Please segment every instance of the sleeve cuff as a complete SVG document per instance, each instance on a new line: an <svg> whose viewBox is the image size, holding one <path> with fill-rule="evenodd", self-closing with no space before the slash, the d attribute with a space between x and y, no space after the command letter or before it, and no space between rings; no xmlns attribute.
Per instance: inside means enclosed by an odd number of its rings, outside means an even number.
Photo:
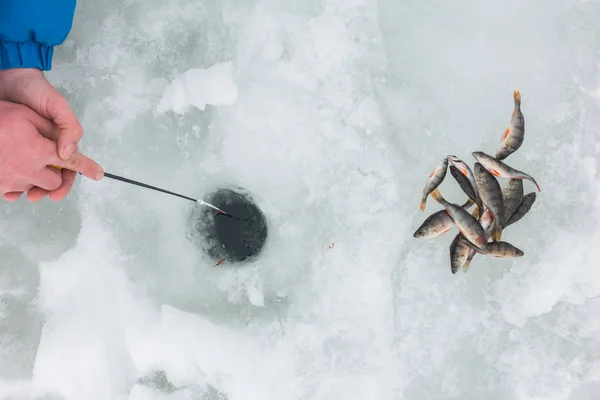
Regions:
<svg viewBox="0 0 600 400"><path fill-rule="evenodd" d="M20 42L0 42L0 70L19 68L36 68L45 71L52 69L52 60L54 47L37 42L32 41Z"/></svg>

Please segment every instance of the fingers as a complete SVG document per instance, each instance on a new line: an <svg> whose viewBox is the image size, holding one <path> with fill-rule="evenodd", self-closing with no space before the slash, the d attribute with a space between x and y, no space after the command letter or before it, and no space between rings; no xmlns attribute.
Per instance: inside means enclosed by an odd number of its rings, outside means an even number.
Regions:
<svg viewBox="0 0 600 400"><path fill-rule="evenodd" d="M4 200L8 201L9 202L13 202L19 199L23 192L10 192L3 195Z"/></svg>
<svg viewBox="0 0 600 400"><path fill-rule="evenodd" d="M27 194L27 200L31 202L36 202L40 200L50 193L48 191L38 187L33 187L35 188L30 189Z"/></svg>
<svg viewBox="0 0 600 400"><path fill-rule="evenodd" d="M58 158L50 164L80 173L85 176L91 179L98 180L102 179L104 175L103 169L94 161L80 153L78 151L72 155L70 159L66 161L64 161Z"/></svg>
<svg viewBox="0 0 600 400"><path fill-rule="evenodd" d="M59 201L63 199L68 194L72 187L74 183L77 173L73 171L66 169L62 169L62 185L56 190L49 193L50 200L55 201Z"/></svg>
<svg viewBox="0 0 600 400"><path fill-rule="evenodd" d="M33 184L38 187L44 189L48 191L52 191L57 189L62 185L62 180L60 172L55 169L50 167L47 167L40 170L33 178Z"/></svg>
<svg viewBox="0 0 600 400"><path fill-rule="evenodd" d="M58 128L58 137L54 139L58 142L58 151L61 159L65 160L69 159L70 155L76 151L76 147L83 134L83 129L72 111L68 102L60 92L47 81L41 71L32 69L23 71L13 79L14 84L17 89L14 88L7 94L14 102L26 105L47 119L52 121Z"/></svg>
<svg viewBox="0 0 600 400"><path fill-rule="evenodd" d="M41 135L55 142L58 140L60 131L57 125L55 125L52 121L45 118L36 112L28 108L24 107L26 111L24 115L27 120L32 123L32 124Z"/></svg>
<svg viewBox="0 0 600 400"><path fill-rule="evenodd" d="M57 142L59 135L59 128L55 125L52 122L52 127L49 129L45 129L41 127L36 126L37 129L40 134L46 138L53 141L53 142Z"/></svg>
<svg viewBox="0 0 600 400"><path fill-rule="evenodd" d="M62 160L68 160L77 150L77 144L83 136L83 129L77 118L72 111L68 102L57 89L56 89L49 84L49 95L46 108L48 115L58 127L59 131L57 142L59 155Z"/></svg>
<svg viewBox="0 0 600 400"><path fill-rule="evenodd" d="M2 195L5 200L11 202L18 200L23 193L33 188L34 186L30 184L25 184L21 185L16 185L16 187L11 187L12 192L7 192Z"/></svg>
<svg viewBox="0 0 600 400"><path fill-rule="evenodd" d="M44 152L47 157L44 165L51 165L78 172L91 179L98 180L102 179L104 175L104 172L101 166L91 159L84 155L76 151L67 161L60 159L56 152L56 144L48 139L43 139ZM57 189L59 187L52 189L51 190Z"/></svg>

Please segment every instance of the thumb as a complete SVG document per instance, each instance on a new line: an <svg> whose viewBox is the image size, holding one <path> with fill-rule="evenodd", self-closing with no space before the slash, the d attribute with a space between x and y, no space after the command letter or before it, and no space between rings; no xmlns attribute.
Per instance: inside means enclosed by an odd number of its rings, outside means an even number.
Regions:
<svg viewBox="0 0 600 400"><path fill-rule="evenodd" d="M28 106L33 110L54 123L58 128L58 136L57 140L59 157L66 162L77 149L77 145L83 134L83 129L73 112L68 102L63 96L45 77L42 72L36 69L15 69L6 72L3 82L9 81L10 85L6 85L6 96L11 101Z"/></svg>
<svg viewBox="0 0 600 400"><path fill-rule="evenodd" d="M77 118L74 114L68 102L56 88L50 86L46 105L46 109L48 116L55 124L59 130L57 142L58 149L58 153L61 159L67 161L73 153L77 151L77 145L83 135L83 129Z"/></svg>

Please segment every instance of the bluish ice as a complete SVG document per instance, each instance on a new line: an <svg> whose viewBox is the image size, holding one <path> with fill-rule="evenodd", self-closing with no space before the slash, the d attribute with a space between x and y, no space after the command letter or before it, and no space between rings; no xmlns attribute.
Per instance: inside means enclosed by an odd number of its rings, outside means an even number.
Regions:
<svg viewBox="0 0 600 400"><path fill-rule="evenodd" d="M190 232L191 202L108 179L97 182L80 178L67 201L0 205L0 398L25 400L344 399L497 399L592 400L600 388L600 184L598 175L600 144L600 2L567 0L496 1L244 0L132 0L121 2L79 2L70 38L56 51L54 67L47 77L66 94L86 131L80 150L98 161L106 171L200 198L221 187L239 186L251 193L269 220L269 239L260 257L242 268L225 263L219 267L199 249ZM442 208L430 197L424 214L418 210L421 190L432 168L450 153L473 164L472 151L494 153L513 112L512 90L521 90L526 124L525 144L505 162L534 176L542 188L530 213L505 231L502 238L526 252L524 257L509 260L476 255L467 274L450 272L448 248L457 230L432 240L415 240L411 234L429 214ZM449 175L440 189L447 199L461 204L465 198ZM525 180L525 193L537 190Z"/></svg>

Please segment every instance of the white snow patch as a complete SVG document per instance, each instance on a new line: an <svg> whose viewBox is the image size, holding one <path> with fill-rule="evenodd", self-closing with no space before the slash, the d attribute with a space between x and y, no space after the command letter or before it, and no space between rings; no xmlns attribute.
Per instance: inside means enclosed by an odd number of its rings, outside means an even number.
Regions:
<svg viewBox="0 0 600 400"><path fill-rule="evenodd" d="M203 111L207 105L212 105L217 106L233 104L237 98L238 90L233 77L234 71L233 63L231 61L213 65L207 69L191 69L174 79L169 86L165 89L157 109L158 113L163 113L167 111L172 111L179 114L185 114L190 107L195 107Z"/></svg>

